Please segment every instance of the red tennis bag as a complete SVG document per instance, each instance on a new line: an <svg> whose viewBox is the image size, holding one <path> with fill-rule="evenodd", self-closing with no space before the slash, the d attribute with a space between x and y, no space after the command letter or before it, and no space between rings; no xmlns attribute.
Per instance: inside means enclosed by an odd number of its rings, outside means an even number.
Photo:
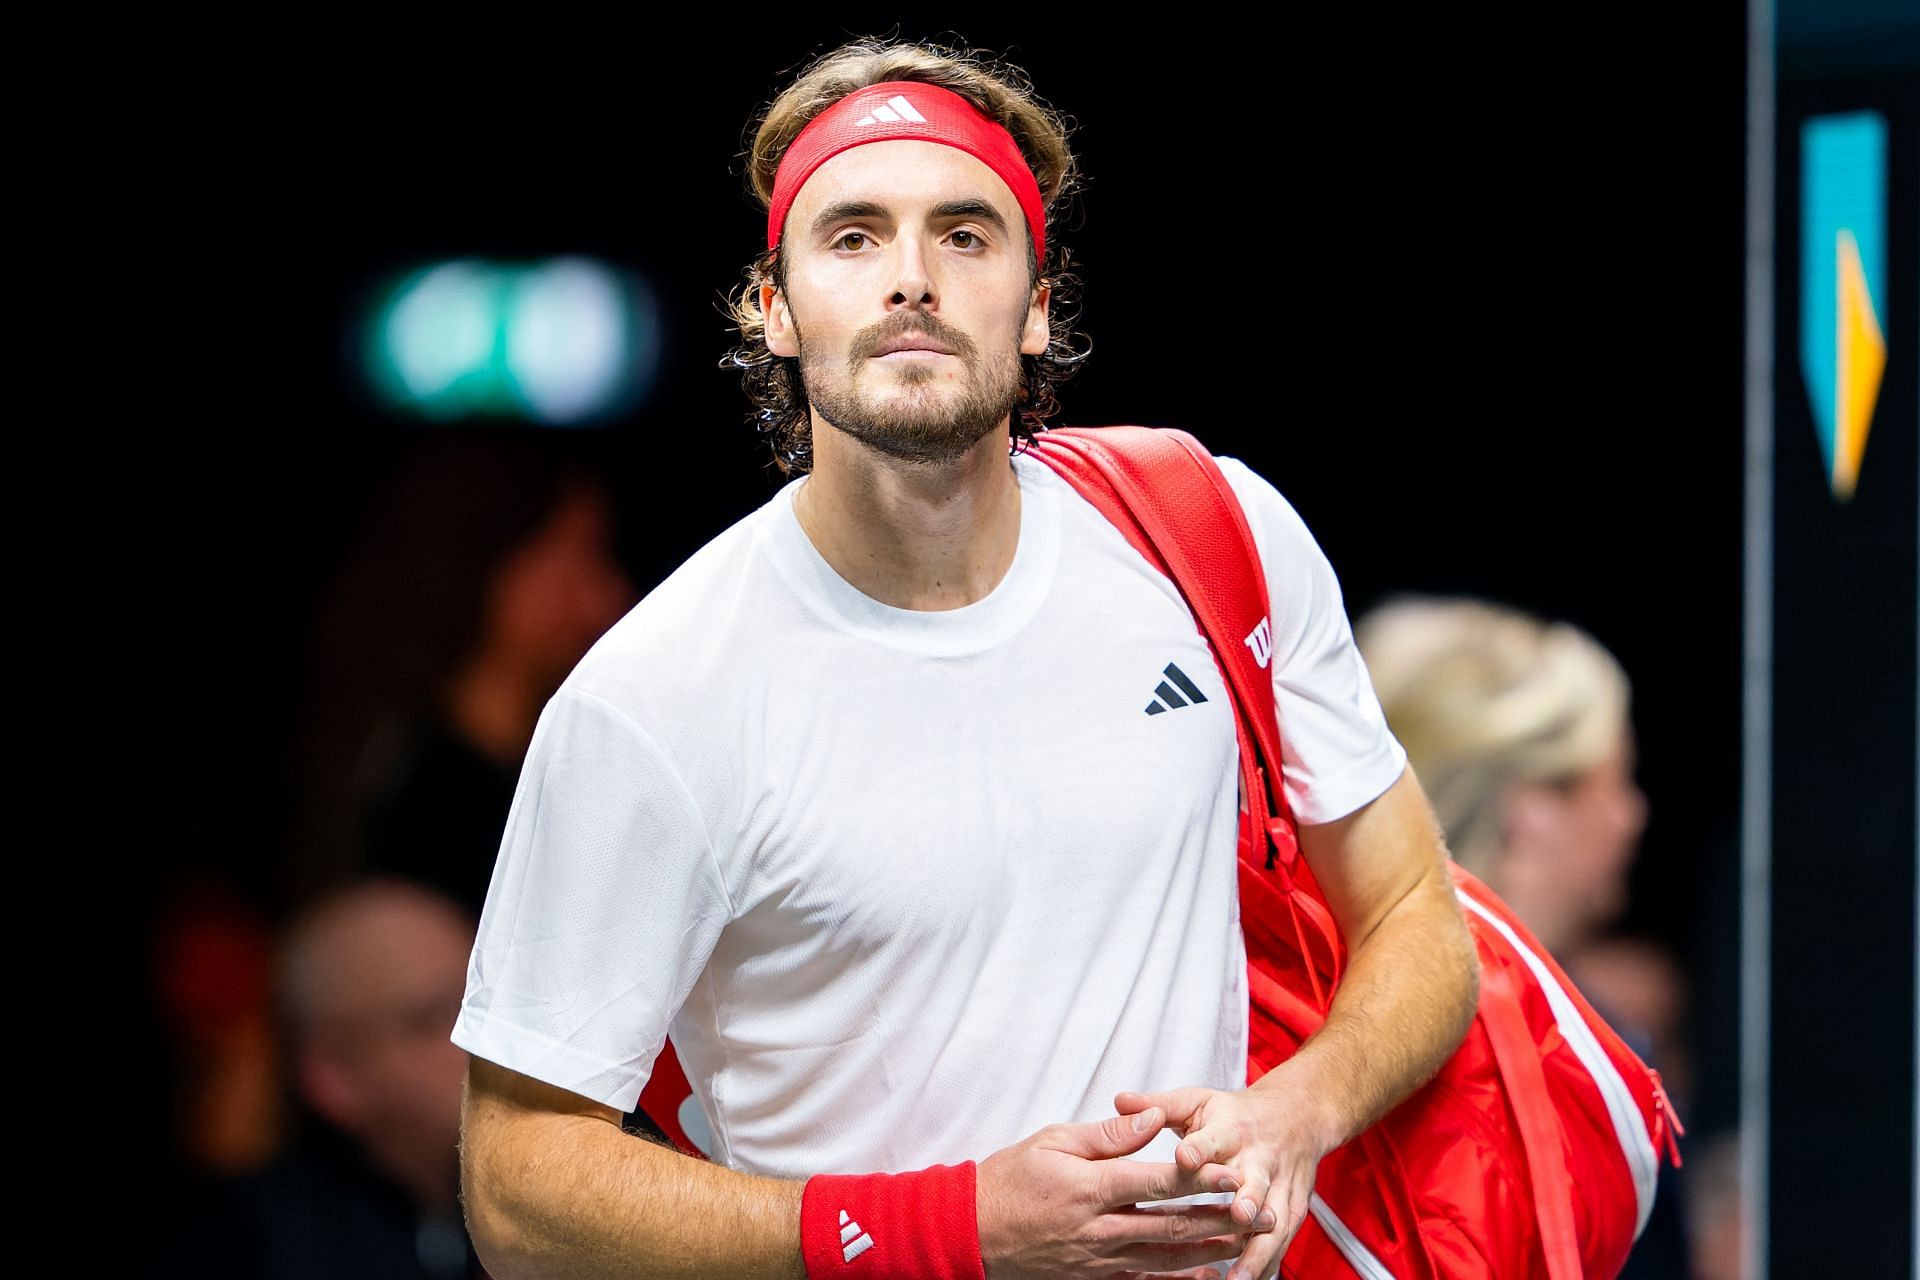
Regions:
<svg viewBox="0 0 1920 1280"><path fill-rule="evenodd" d="M1675 1133L1683 1133L1659 1078L1593 1010L1523 923L1477 878L1448 862L1483 968L1478 1012L1464 1041L1435 1077L1364 1134L1326 1156L1319 1167L1309 1213L1282 1262L1288 1276L1458 1280L1470 1277L1614 1278L1649 1218L1662 1151L1681 1164ZM1056 429L1037 434L1032 450L1105 514L1146 558L1178 585L1208 640L1236 707L1242 776L1239 891L1250 991L1249 1083L1289 1057L1323 1023L1346 958L1337 927L1298 847L1296 824L1280 785L1281 739L1272 687L1267 599L1259 554L1237 499L1207 449L1183 430L1124 426Z"/></svg>

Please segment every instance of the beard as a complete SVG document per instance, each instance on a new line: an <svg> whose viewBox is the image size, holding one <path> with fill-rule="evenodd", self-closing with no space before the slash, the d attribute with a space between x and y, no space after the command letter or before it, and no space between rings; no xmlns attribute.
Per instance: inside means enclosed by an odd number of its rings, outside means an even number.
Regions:
<svg viewBox="0 0 1920 1280"><path fill-rule="evenodd" d="M968 335L936 322L904 323L892 319L858 332L849 344L849 355L841 366L830 353L810 352L796 323L794 327L800 378L809 405L825 422L872 449L899 460L927 464L949 463L964 455L985 436L1005 422L1021 394L1022 372L1016 345L984 357ZM870 364L869 353L906 331L927 334L952 350L965 368L963 388L956 398L935 368L913 362L879 372L893 393L883 397L860 393L857 381Z"/></svg>

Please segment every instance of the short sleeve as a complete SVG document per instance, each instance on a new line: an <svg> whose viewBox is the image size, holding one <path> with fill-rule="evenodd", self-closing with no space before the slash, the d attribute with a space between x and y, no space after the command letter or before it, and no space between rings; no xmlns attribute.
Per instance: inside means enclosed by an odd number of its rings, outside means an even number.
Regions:
<svg viewBox="0 0 1920 1280"><path fill-rule="evenodd" d="M726 890L693 798L655 739L613 705L594 695L563 687L542 711L517 785L469 962L466 993L450 1039L470 1053L626 1112L633 1110L673 1019L700 973L731 913Z"/></svg>
<svg viewBox="0 0 1920 1280"><path fill-rule="evenodd" d="M1408 763L1404 748L1389 729L1345 611L1341 589L1330 562L1293 507L1272 484L1237 459L1223 456L1216 459L1243 506L1260 551L1268 592L1273 644L1271 664L1282 741L1284 793L1295 815L1302 822L1323 824L1346 816L1383 794L1400 776Z"/></svg>

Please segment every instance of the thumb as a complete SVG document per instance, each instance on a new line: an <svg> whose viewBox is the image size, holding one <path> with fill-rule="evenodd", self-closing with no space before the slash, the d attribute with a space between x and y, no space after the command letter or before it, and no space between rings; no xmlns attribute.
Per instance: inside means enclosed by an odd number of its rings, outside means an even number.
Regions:
<svg viewBox="0 0 1920 1280"><path fill-rule="evenodd" d="M1151 1107L1134 1115L1118 1115L1102 1121L1060 1125L1053 1145L1057 1150L1086 1159L1107 1159L1129 1154L1146 1146L1161 1129L1164 1115L1159 1107Z"/></svg>

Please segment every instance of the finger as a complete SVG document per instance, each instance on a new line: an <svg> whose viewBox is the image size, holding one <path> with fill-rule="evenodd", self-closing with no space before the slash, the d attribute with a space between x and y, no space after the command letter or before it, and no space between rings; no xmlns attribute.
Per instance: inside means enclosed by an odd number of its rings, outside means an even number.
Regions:
<svg viewBox="0 0 1920 1280"><path fill-rule="evenodd" d="M1270 1184L1266 1175L1257 1168L1248 1172L1244 1185L1235 1195L1230 1212L1236 1230L1248 1232L1270 1232L1279 1225L1280 1212L1268 1203Z"/></svg>
<svg viewBox="0 0 1920 1280"><path fill-rule="evenodd" d="M1130 1206L1216 1191L1216 1187L1201 1184L1196 1173L1184 1170L1173 1164L1126 1159L1115 1159L1101 1162L1095 1190L1096 1202L1108 1208Z"/></svg>
<svg viewBox="0 0 1920 1280"><path fill-rule="evenodd" d="M1189 1243L1237 1233L1226 1204L1211 1205L1182 1205L1120 1208L1103 1215L1093 1226L1094 1237L1102 1247L1142 1244Z"/></svg>
<svg viewBox="0 0 1920 1280"><path fill-rule="evenodd" d="M1195 1176L1205 1190L1230 1193L1239 1190L1243 1183L1244 1179L1238 1170L1229 1165L1214 1163L1209 1163L1198 1170Z"/></svg>
<svg viewBox="0 0 1920 1280"><path fill-rule="evenodd" d="M1176 1272L1148 1272L1131 1270L1115 1272L1108 1280L1219 1280L1219 1272L1211 1266L1202 1266Z"/></svg>
<svg viewBox="0 0 1920 1280"><path fill-rule="evenodd" d="M1263 1280L1274 1273L1306 1215L1304 1202L1295 1210L1286 1209L1283 1203L1267 1205L1266 1211L1277 1214L1279 1229L1251 1236L1247 1241L1243 1255L1228 1274L1236 1280Z"/></svg>
<svg viewBox="0 0 1920 1280"><path fill-rule="evenodd" d="M1290 1212L1283 1216L1282 1229L1275 1233L1277 1240L1273 1257L1277 1270L1277 1263L1286 1256L1292 1241L1302 1227L1310 1211L1310 1191L1307 1196L1302 1197Z"/></svg>
<svg viewBox="0 0 1920 1280"><path fill-rule="evenodd" d="M1165 1115L1157 1106L1133 1115L1115 1116L1102 1121L1052 1126L1046 1146L1085 1159L1101 1160L1130 1154L1145 1146L1160 1130Z"/></svg>
<svg viewBox="0 0 1920 1280"><path fill-rule="evenodd" d="M1168 1117L1167 1124L1180 1129L1190 1123L1213 1091L1202 1088L1190 1087L1154 1093L1123 1091L1115 1095L1115 1110L1124 1113L1136 1112L1150 1106L1157 1106L1164 1109Z"/></svg>
<svg viewBox="0 0 1920 1280"><path fill-rule="evenodd" d="M1232 1165L1239 1155L1249 1136L1240 1123L1222 1122L1204 1124L1185 1133L1176 1151L1175 1160L1184 1168L1200 1169L1210 1163Z"/></svg>
<svg viewBox="0 0 1920 1280"><path fill-rule="evenodd" d="M1276 1273L1278 1260L1285 1254L1285 1247L1276 1241L1277 1232L1240 1238L1248 1242L1244 1252L1227 1274L1228 1280L1267 1280Z"/></svg>
<svg viewBox="0 0 1920 1280"><path fill-rule="evenodd" d="M1242 1236L1225 1235L1188 1244L1174 1245L1143 1244L1107 1254L1105 1261L1121 1269L1130 1269L1156 1275L1209 1263L1231 1260L1241 1255L1246 1238ZM1210 1270L1206 1273L1212 1278L1215 1274Z"/></svg>

